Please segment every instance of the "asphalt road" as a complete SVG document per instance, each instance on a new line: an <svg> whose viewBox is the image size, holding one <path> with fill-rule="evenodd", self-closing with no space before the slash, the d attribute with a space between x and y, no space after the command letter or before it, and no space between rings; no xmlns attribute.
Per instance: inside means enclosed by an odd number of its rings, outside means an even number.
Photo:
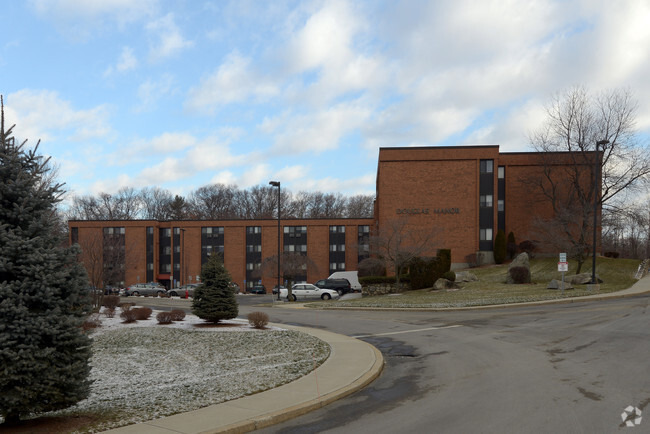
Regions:
<svg viewBox="0 0 650 434"><path fill-rule="evenodd" d="M650 320L648 312L649 296L559 305L447 312L323 311L307 309L271 308L266 296L240 296L240 317L257 310L268 312L272 322L321 328L359 338L376 346L384 355L386 366L381 376L365 389L314 412L261 431L265 433L309 433L320 432L343 433L539 433L543 432L568 433L650 432ZM620 415L629 404L647 412L640 426L627 428Z"/></svg>

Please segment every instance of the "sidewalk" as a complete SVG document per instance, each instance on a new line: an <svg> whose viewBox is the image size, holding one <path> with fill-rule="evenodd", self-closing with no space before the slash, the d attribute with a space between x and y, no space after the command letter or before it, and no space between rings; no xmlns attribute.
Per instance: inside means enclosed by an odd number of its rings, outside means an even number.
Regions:
<svg viewBox="0 0 650 434"><path fill-rule="evenodd" d="M296 330L310 334L328 343L331 348L330 357L312 373L285 385L264 392L189 412L111 430L106 432L118 434L220 433L239 433L252 431L282 422L319 408L361 389L378 377L383 368L384 362L382 355L376 348L360 340L322 330L284 325L276 325L279 327Z"/></svg>

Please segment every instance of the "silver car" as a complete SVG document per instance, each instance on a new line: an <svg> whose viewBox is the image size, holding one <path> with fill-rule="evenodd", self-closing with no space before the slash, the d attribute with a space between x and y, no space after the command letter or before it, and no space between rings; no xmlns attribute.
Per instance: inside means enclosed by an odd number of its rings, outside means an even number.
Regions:
<svg viewBox="0 0 650 434"><path fill-rule="evenodd" d="M125 295L129 296L130 295L136 296L143 295L163 296L167 294L166 288L161 285L157 283L140 283L131 285L125 289Z"/></svg>
<svg viewBox="0 0 650 434"><path fill-rule="evenodd" d="M316 300L321 299L323 300L338 299L339 295L337 291L328 289L319 288L314 285L306 283L300 283L302 284L297 284L292 287L291 301ZM280 297L289 300L288 295L288 290L285 288L280 288Z"/></svg>
<svg viewBox="0 0 650 434"><path fill-rule="evenodd" d="M168 295L173 297L175 296L179 296L184 299L186 296L190 297L194 297L194 290L201 284L188 284L180 287L172 289L168 291Z"/></svg>

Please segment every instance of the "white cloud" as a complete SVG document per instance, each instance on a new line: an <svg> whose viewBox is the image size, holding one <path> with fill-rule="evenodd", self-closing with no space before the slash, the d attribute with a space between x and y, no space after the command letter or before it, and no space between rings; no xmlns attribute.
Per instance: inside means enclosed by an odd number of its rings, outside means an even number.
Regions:
<svg viewBox="0 0 650 434"><path fill-rule="evenodd" d="M185 39L175 22L173 13L168 13L167 15L147 24L146 29L154 40L150 49L150 58L155 61L167 58L175 55L184 49L194 46L194 42Z"/></svg>
<svg viewBox="0 0 650 434"><path fill-rule="evenodd" d="M115 66L110 66L105 70L104 75L105 77L110 76L114 73L123 73L136 68L138 64L138 61L134 54L132 47L124 46L118 59Z"/></svg>
<svg viewBox="0 0 650 434"><path fill-rule="evenodd" d="M93 138L105 138L113 133L108 123L108 107L100 106L85 110L77 110L73 108L71 103L60 98L56 91L24 89L8 95L5 102L7 124L17 123L15 134L33 140L41 139L45 142L51 140L56 136L62 135L67 139L75 141L83 141Z"/></svg>
<svg viewBox="0 0 650 434"><path fill-rule="evenodd" d="M171 93L173 89L174 79L170 74L163 74L158 81L147 80L138 87L137 95L140 100L140 104L135 108L136 112L150 111L156 108L158 100Z"/></svg>
<svg viewBox="0 0 650 434"><path fill-rule="evenodd" d="M236 51L229 54L225 60L213 73L202 79L200 85L190 90L186 106L193 110L212 112L215 108L226 104L244 102L252 98L258 100L265 100L279 93L279 89L271 80L256 72L251 67L251 59L243 57Z"/></svg>

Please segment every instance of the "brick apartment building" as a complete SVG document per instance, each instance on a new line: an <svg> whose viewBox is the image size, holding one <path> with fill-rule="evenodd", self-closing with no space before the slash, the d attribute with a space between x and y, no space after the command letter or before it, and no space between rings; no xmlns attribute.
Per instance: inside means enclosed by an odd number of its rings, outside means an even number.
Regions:
<svg viewBox="0 0 650 434"><path fill-rule="evenodd" d="M539 178L550 165L561 166L571 164L570 153L545 154L533 153L499 153L499 146L460 146L456 147L427 147L381 148L379 154L374 217L366 219L282 219L281 251L300 252L309 256L312 264L298 280L313 281L323 278L336 271L356 270L359 261L368 256L368 239L370 232L379 233L393 221L404 221L410 230L431 230L434 234L428 254L435 255L437 248L451 248L453 266L461 267L472 261L492 262L493 241L497 231L513 232L518 240L533 239L534 216L550 216L553 210L527 180ZM123 284L157 281L169 287L196 282L202 265L212 253L220 253L235 283L244 289L260 282L270 290L277 281L275 275L258 276L262 260L277 254L278 229L276 219L260 220L178 221L69 221L71 242L86 245L98 245L105 259L114 248L123 252L117 265L123 269ZM84 252L82 259L90 273L102 260L89 258L89 252ZM585 169L585 180L589 180L592 173Z"/></svg>

